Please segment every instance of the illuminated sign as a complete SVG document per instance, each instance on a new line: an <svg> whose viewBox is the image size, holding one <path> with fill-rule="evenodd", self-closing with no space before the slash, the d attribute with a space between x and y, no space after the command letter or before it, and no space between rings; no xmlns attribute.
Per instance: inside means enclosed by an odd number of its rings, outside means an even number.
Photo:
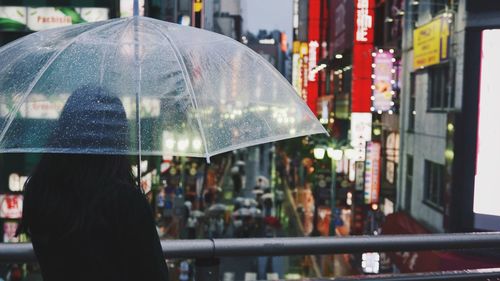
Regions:
<svg viewBox="0 0 500 281"><path fill-rule="evenodd" d="M22 195L11 195L3 194L1 195L0 196L0 218L13 219L18 219L22 217L23 197Z"/></svg>
<svg viewBox="0 0 500 281"><path fill-rule="evenodd" d="M18 223L16 222L4 222L3 227L3 234L4 232L3 241L5 243L17 243L19 242L19 238L16 234L18 226Z"/></svg>
<svg viewBox="0 0 500 281"><path fill-rule="evenodd" d="M500 158L500 130L495 129L498 127L496 116L498 116L498 105L500 102L500 97L498 94L498 67L500 63L500 29L494 30L485 30L482 34L482 53L480 79L480 85L478 119L476 167L473 210L475 214L475 227L479 229L492 230L500 230L500 204L497 202L500 197L500 190L495 183L498 182L498 168L497 164Z"/></svg>
<svg viewBox="0 0 500 281"><path fill-rule="evenodd" d="M20 6L2 6L0 9L0 30L15 31L38 31L53 28L67 26L74 24L107 20L109 17L109 8L88 8L66 7L40 7L36 8Z"/></svg>
<svg viewBox="0 0 500 281"><path fill-rule="evenodd" d="M128 17L133 16L133 6L134 0L120 0L120 17ZM145 0L139 0L139 11L138 11L140 16L144 16L144 10Z"/></svg>
<svg viewBox="0 0 500 281"><path fill-rule="evenodd" d="M378 203L379 199L380 183L380 161L381 147L380 143L376 142L367 142L366 149L365 173L364 190L364 198L366 204Z"/></svg>
<svg viewBox="0 0 500 281"><path fill-rule="evenodd" d="M308 80L311 81L316 81L316 72L314 72L312 71L315 66L316 68L317 62L317 50L319 46L319 43L316 41L311 41L309 44L309 57L308 61L309 65L309 71Z"/></svg>
<svg viewBox="0 0 500 281"><path fill-rule="evenodd" d="M355 19L353 56L351 106L351 112L370 112L371 110L372 63L373 59L372 55L373 43L373 38L374 4L375 6L374 0L356 0Z"/></svg>
<svg viewBox="0 0 500 281"><path fill-rule="evenodd" d="M351 101L351 112L371 112L372 80L371 76L372 70L372 45L368 44L355 44L353 50L352 84Z"/></svg>
<svg viewBox="0 0 500 281"><path fill-rule="evenodd" d="M414 30L413 38L414 56L413 65L415 70L417 69L437 64L448 58L449 48L448 49L449 41L449 29L451 18L446 14Z"/></svg>
<svg viewBox="0 0 500 281"><path fill-rule="evenodd" d="M353 157L352 161L365 161L365 152L366 142L371 141L372 119L372 113L359 113L353 112L351 115L351 145L354 150Z"/></svg>
<svg viewBox="0 0 500 281"><path fill-rule="evenodd" d="M394 60L393 51L391 52L380 50L374 53L373 75L372 96L372 111L376 111L380 113L388 111L391 111L394 104L392 98L395 93L393 87L395 83L394 75L396 71L393 67Z"/></svg>
<svg viewBox="0 0 500 281"><path fill-rule="evenodd" d="M374 15L374 0L357 0L355 19L355 41L358 42L373 43L373 37L374 29L373 31Z"/></svg>

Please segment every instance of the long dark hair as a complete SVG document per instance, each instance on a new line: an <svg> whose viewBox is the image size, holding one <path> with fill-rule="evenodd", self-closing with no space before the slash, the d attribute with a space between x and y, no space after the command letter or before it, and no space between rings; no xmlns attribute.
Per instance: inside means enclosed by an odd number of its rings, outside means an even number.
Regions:
<svg viewBox="0 0 500 281"><path fill-rule="evenodd" d="M128 158L124 155L61 154L60 154L44 154L25 185L22 225L21 231L31 234L51 232L62 237L85 229L99 214L99 205L120 188L135 188L134 179Z"/></svg>
<svg viewBox="0 0 500 281"><path fill-rule="evenodd" d="M20 230L29 234L40 233L44 232L64 236L83 229L98 216L99 205L114 192L119 188L134 188L135 184L128 158L123 152L127 152L129 140L129 131L125 110L119 98L113 93L99 86L85 86L74 91L65 104L53 133L47 144L48 151L53 153L43 154L40 161L33 171L25 186L22 224ZM96 154L102 151L106 155Z"/></svg>

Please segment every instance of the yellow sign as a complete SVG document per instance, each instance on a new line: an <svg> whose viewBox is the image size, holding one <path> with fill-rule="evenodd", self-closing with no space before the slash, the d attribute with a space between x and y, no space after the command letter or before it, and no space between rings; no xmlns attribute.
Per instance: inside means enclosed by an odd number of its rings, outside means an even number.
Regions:
<svg viewBox="0 0 500 281"><path fill-rule="evenodd" d="M300 49L301 43L300 41L294 41L293 44L293 52L294 54L298 54L300 53Z"/></svg>
<svg viewBox="0 0 500 281"><path fill-rule="evenodd" d="M201 0L195 0L193 10L194 8L194 12L201 12L202 8L203 8L203 4Z"/></svg>
<svg viewBox="0 0 500 281"><path fill-rule="evenodd" d="M413 47L414 45L414 69L417 69L437 64L448 58L449 30L449 18L442 16L414 30Z"/></svg>

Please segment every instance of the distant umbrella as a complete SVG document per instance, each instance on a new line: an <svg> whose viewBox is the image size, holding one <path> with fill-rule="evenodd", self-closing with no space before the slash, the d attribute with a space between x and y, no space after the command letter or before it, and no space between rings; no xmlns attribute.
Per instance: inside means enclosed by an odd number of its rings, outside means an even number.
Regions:
<svg viewBox="0 0 500 281"><path fill-rule="evenodd" d="M252 193L257 195L265 193L264 192L264 191L260 189L256 189L252 190Z"/></svg>
<svg viewBox="0 0 500 281"><path fill-rule="evenodd" d="M190 214L192 217L196 217L197 218L205 216L205 213L201 211L197 210L192 211Z"/></svg>
<svg viewBox="0 0 500 281"><path fill-rule="evenodd" d="M207 212L211 215L219 215L223 213L227 210L227 206L223 204L218 204L220 203L216 204L215 204L210 207L209 208Z"/></svg>
<svg viewBox="0 0 500 281"><path fill-rule="evenodd" d="M275 196L271 193L266 193L260 198L265 199L273 199L274 197Z"/></svg>
<svg viewBox="0 0 500 281"><path fill-rule="evenodd" d="M252 211L248 208L241 208L234 212L233 211L233 216L240 217L248 217L252 216Z"/></svg>

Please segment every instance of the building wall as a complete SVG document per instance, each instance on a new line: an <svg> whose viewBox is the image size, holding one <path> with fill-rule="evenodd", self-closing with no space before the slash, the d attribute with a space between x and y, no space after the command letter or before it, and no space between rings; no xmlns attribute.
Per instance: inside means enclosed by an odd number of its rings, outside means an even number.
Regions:
<svg viewBox="0 0 500 281"><path fill-rule="evenodd" d="M429 75L427 69L413 71L413 31L415 25L410 17L407 17L404 26L403 53L404 69L403 77L404 81L402 90L401 113L401 162L398 181L400 190L397 204L400 209L405 209L415 218L430 229L437 232L445 232L443 224L444 217L442 212L424 203L425 177L425 160L438 164L445 165L445 155L447 127L447 112L436 112L428 111L428 95ZM420 1L418 8L418 18L415 18L417 27L432 20L431 9L432 1ZM412 72L415 77L415 111L416 111L414 128L410 130L409 125L410 97L410 79ZM455 107L461 105L461 95L455 91ZM451 60L461 52L452 47L449 56ZM408 172L408 155L412 156L413 162L413 170ZM408 173L412 174L411 191L407 185L407 178ZM406 206L405 198L409 195L411 196L411 206ZM404 6L408 9L416 8L411 6L407 0ZM458 38L454 34L452 38Z"/></svg>
<svg viewBox="0 0 500 281"><path fill-rule="evenodd" d="M220 12L223 13L227 13L233 15L240 15L241 13L241 1L237 0L220 0Z"/></svg>

